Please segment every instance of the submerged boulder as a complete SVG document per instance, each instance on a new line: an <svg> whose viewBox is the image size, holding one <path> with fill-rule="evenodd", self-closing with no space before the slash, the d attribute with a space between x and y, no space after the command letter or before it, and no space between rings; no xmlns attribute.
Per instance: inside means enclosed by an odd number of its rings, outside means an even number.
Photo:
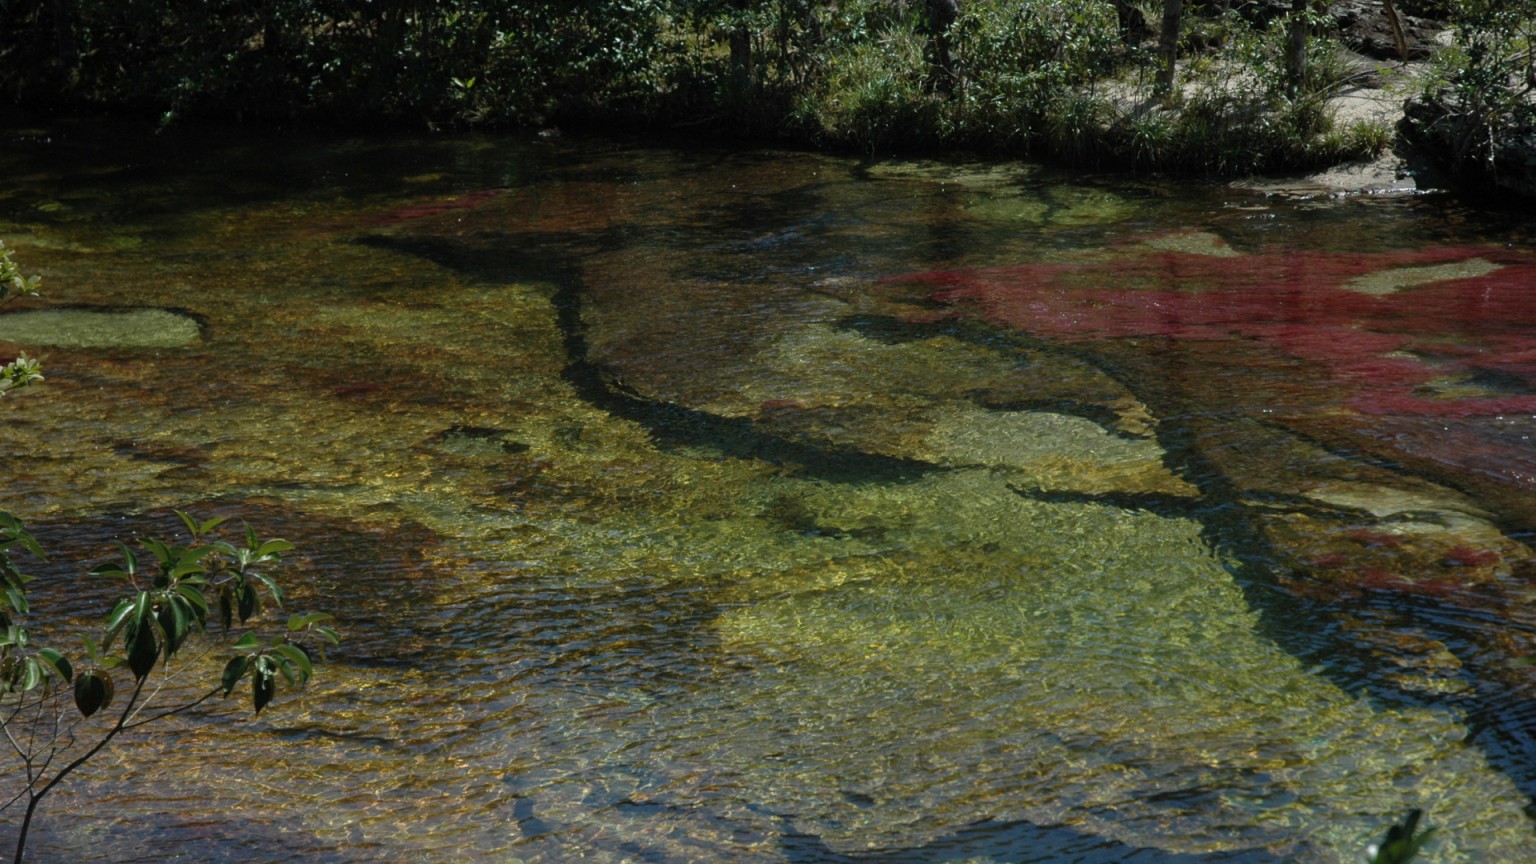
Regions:
<svg viewBox="0 0 1536 864"><path fill-rule="evenodd" d="M30 310L0 315L0 340L27 346L75 348L164 348L185 346L200 341L203 327L194 317L184 312L155 308L71 307Z"/></svg>

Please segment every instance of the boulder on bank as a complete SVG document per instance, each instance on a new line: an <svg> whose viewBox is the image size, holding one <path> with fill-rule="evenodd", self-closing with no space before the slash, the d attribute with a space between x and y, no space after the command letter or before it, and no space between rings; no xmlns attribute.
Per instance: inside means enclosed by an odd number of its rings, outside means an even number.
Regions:
<svg viewBox="0 0 1536 864"><path fill-rule="evenodd" d="M1399 129L1405 139L1474 188L1511 192L1527 197L1536 196L1536 110L1515 111L1503 117L1498 127L1490 129L1486 123L1486 112L1469 109L1457 93L1447 89L1409 98Z"/></svg>

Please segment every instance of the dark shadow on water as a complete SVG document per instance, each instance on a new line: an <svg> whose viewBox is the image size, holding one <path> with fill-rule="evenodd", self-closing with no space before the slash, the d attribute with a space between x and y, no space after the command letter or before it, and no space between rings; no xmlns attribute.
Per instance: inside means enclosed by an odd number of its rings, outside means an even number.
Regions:
<svg viewBox="0 0 1536 864"><path fill-rule="evenodd" d="M476 236L474 243L436 238L369 236L356 241L366 246L414 255L480 278L504 282L531 281L550 282L556 287L552 302L568 359L562 375L585 401L613 416L641 424L660 447L705 447L731 458L756 459L833 482L904 482L916 480L935 467L920 461L868 453L853 448L795 440L766 432L750 419L717 415L642 395L588 356L585 325L582 319L583 287L579 268L550 261L548 252L521 251L520 238L510 235Z"/></svg>
<svg viewBox="0 0 1536 864"><path fill-rule="evenodd" d="M1286 860L1264 850L1244 850L1204 855L1174 853L1152 848L1131 846L1066 827L1044 827L1025 822L1002 822L987 819L917 848L842 854L828 847L820 838L806 834L787 834L780 839L781 850L792 864L933 864L981 859L1012 864L1119 864L1124 861L1139 864L1214 864L1219 861L1234 864L1277 864Z"/></svg>

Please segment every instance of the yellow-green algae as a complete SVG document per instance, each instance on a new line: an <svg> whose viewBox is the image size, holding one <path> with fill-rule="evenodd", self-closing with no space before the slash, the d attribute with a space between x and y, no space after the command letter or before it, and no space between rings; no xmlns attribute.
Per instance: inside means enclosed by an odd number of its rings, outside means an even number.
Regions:
<svg viewBox="0 0 1536 864"><path fill-rule="evenodd" d="M1174 252L1224 258L1237 256L1241 254L1230 246L1224 238L1212 232L1191 230L1181 230L1163 233L1141 240L1139 245L1146 249L1164 252Z"/></svg>
<svg viewBox="0 0 1536 864"><path fill-rule="evenodd" d="M942 464L954 466L983 466L1009 470L1020 484L1035 488L1099 494L1120 492L1194 495L1198 490L1163 466L1163 451L1152 439L1115 436L1089 419L1051 412L987 410L971 406L957 407L936 419L925 455Z"/></svg>
<svg viewBox="0 0 1536 864"><path fill-rule="evenodd" d="M813 829L839 849L912 845L976 819L975 802L987 801L986 816L1079 824L1124 842L1187 851L1210 851L1259 842L1306 861L1352 860L1374 825L1359 813L1421 805L1457 840L1437 861L1520 860L1536 853L1517 789L1463 742L1465 727L1446 711L1377 709L1343 692L1258 634L1258 620L1226 568L1203 544L1198 523L1088 504L1045 504L1018 497L987 471L954 472L925 484L869 491L863 518L898 521L923 550L852 580L823 579L723 615L717 627L726 646L768 669L737 706L793 737L783 759L735 762L776 805L819 814ZM1182 806L1174 789L1207 785L1217 791ZM851 788L874 797L873 807L851 805L841 791ZM710 756L729 759L732 747L721 740Z"/></svg>
<svg viewBox="0 0 1536 864"><path fill-rule="evenodd" d="M1481 258L1470 258L1465 260L1437 265L1386 269L1350 279L1340 285L1341 289L1375 296L1386 295L1421 285L1448 280L1473 278L1487 275L1501 269L1504 265L1496 264Z"/></svg>
<svg viewBox="0 0 1536 864"><path fill-rule="evenodd" d="M1155 464L1162 454L1153 442L1114 438L1094 422L1058 413L983 410L976 401L1009 405L1076 403L1100 407L1117 431L1129 437L1149 435L1152 425L1148 411L1124 387L1100 371L1064 355L1020 349L1007 354L944 334L889 342L821 324L810 324L782 334L728 367L702 371L698 374L726 379L700 407L722 415L756 417L767 426L858 447L869 452L956 464L999 464L999 453L964 452L983 446L995 451L1030 447L1029 438L1049 437L1051 457L1067 458L1066 449L1113 448L1119 455L1090 461L1119 463L1126 473L1148 475L1115 488L1185 487ZM1075 480L1058 471L1056 482L1082 490L1111 491L1102 479ZM1025 462L1038 462L1041 454L1015 454ZM830 318L849 310L828 303ZM1049 430L1024 428L1030 424L1062 427ZM951 439L970 434L969 443ZM993 429L980 428L990 421L999 425Z"/></svg>
<svg viewBox="0 0 1536 864"><path fill-rule="evenodd" d="M1098 189L1057 186L1042 191L1027 188L1001 189L975 195L966 204L966 212L973 217L991 223L1018 223L1034 226L1057 228L1069 228L1093 225L1104 225L1131 218L1137 212L1133 206L1114 193Z"/></svg>
<svg viewBox="0 0 1536 864"><path fill-rule="evenodd" d="M36 309L0 315L0 341L12 342L22 346L88 348L165 348L183 346L199 340L202 330L193 318L163 309L101 310L87 309Z"/></svg>

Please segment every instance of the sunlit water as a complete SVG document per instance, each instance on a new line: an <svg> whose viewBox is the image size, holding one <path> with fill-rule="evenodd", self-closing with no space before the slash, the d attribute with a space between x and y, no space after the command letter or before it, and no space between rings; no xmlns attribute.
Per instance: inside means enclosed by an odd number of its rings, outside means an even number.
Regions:
<svg viewBox="0 0 1536 864"><path fill-rule="evenodd" d="M0 234L46 295L8 309L71 309L75 319L0 316L0 358L22 349L44 358L47 384L0 400L4 501L50 545L35 605L82 617L112 595L80 574L137 530L175 531L171 507L236 518L299 544L292 606L336 611L346 638L310 688L251 720L235 703L171 722L108 751L46 804L33 860L346 862L1349 861L1412 806L1441 830L1429 861L1533 861L1532 613L1532 357L1521 330L1529 223L1470 211L1445 198L1268 198L1233 187L1060 175L1025 165L871 162L816 156L476 138L349 141L197 140L66 125L11 136L0 150Z"/></svg>

